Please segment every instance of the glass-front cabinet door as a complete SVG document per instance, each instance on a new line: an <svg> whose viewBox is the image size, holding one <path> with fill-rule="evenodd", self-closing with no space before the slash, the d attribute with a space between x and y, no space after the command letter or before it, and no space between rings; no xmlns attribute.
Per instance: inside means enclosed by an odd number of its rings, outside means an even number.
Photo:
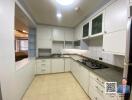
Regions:
<svg viewBox="0 0 132 100"><path fill-rule="evenodd" d="M89 23L88 23L84 25L83 28L83 38L88 36L89 34Z"/></svg>
<svg viewBox="0 0 132 100"><path fill-rule="evenodd" d="M102 33L102 29L103 21L103 14L100 14L100 15L93 19L92 22L92 30L91 35L93 35L97 34Z"/></svg>

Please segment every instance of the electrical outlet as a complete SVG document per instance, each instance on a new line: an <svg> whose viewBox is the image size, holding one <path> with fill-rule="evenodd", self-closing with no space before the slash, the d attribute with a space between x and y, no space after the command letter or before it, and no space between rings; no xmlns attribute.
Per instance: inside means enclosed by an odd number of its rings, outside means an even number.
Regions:
<svg viewBox="0 0 132 100"><path fill-rule="evenodd" d="M103 58L101 57L99 57L99 60L103 60Z"/></svg>

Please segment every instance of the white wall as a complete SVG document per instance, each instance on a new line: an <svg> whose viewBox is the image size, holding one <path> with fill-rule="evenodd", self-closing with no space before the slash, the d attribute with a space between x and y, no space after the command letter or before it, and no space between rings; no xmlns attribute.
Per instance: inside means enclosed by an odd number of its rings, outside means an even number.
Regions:
<svg viewBox="0 0 132 100"><path fill-rule="evenodd" d="M0 0L0 17L1 15L0 22L1 24L0 25L1 29L0 27L0 53L1 51L0 56L0 77L2 92L3 100L16 100L15 96L16 94L12 91L16 91L15 76L15 65L14 44L14 15L15 5L15 1L13 0Z"/></svg>
<svg viewBox="0 0 132 100"><path fill-rule="evenodd" d="M35 64L36 66L35 61L33 58L32 60L28 60L30 61L20 69L16 71L15 75L16 83L17 90L15 91L17 99L15 100L21 100L22 96L24 95L26 90L27 90L31 83L34 78L35 72ZM15 66L18 67L20 66Z"/></svg>
<svg viewBox="0 0 132 100"><path fill-rule="evenodd" d="M33 65L28 65L22 69L19 69L19 71L16 71L15 64L15 58L14 41L14 21L15 13L14 15L15 7L15 0L0 0L0 17L1 15L0 22L1 23L0 25L1 29L0 27L0 53L0 81L1 85L2 93L3 100L22 100L20 99L23 94L33 78L34 74L33 75L34 69L32 66Z"/></svg>

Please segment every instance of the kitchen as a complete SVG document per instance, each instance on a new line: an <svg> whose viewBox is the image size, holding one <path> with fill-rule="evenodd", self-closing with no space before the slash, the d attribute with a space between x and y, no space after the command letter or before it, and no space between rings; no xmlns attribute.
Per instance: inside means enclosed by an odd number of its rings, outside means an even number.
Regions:
<svg viewBox="0 0 132 100"><path fill-rule="evenodd" d="M132 96L130 91L126 94L117 93L118 89L118 86L122 85L123 79L125 79L130 90L132 81L131 78L131 41L130 43L131 37L131 21L128 22L129 17L132 15L131 10L132 0L87 0L89 1L81 0L41 0L37 1L33 0L0 0L0 13L1 17L0 22L3 23L0 30L1 36L0 41L5 45L0 45L1 50L0 61L1 61L0 66L1 73L0 78L2 100L132 100ZM114 89L114 91L108 90L110 88ZM115 85L112 87L108 85L113 84Z"/></svg>

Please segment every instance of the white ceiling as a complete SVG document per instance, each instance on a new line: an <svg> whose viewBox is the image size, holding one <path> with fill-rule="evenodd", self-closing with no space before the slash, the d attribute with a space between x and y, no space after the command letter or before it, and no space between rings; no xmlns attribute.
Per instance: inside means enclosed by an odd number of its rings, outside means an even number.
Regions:
<svg viewBox="0 0 132 100"><path fill-rule="evenodd" d="M69 27L74 27L76 26L83 20L88 16L89 16L94 12L104 5L105 4L111 0L75 0L74 4L73 4L69 6L62 6L57 3L56 0L19 0L20 2L31 15L38 25L39 24L44 24L60 26ZM63 17L61 19L57 19L56 14L59 10L61 12ZM75 11L75 8L78 7L81 9L79 11Z"/></svg>
<svg viewBox="0 0 132 100"><path fill-rule="evenodd" d="M29 28L34 28L34 25L33 24L29 19L20 8L16 5L15 6L15 30L23 31L24 30L28 32L29 30Z"/></svg>

